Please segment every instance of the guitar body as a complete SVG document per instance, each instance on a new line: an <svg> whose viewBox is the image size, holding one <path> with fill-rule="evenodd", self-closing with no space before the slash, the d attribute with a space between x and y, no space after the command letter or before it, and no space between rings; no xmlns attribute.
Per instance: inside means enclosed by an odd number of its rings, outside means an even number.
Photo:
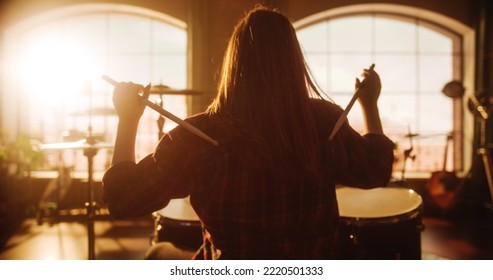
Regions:
<svg viewBox="0 0 493 280"><path fill-rule="evenodd" d="M462 186L460 179L456 176L455 172L443 171L432 172L428 188L428 192L434 204L442 210L447 210L454 206L457 200L458 194Z"/></svg>
<svg viewBox="0 0 493 280"><path fill-rule="evenodd" d="M443 167L442 171L437 171L433 172L429 182L428 189L428 194L430 195L432 202L442 210L448 210L455 205L457 201L457 197L459 192L463 185L463 184L457 176L455 172L446 171L447 162L447 158L449 143L452 139L452 134L448 134L446 140L444 154Z"/></svg>

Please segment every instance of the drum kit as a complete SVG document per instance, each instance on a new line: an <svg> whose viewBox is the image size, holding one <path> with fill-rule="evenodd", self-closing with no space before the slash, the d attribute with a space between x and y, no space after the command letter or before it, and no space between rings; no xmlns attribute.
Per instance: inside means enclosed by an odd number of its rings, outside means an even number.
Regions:
<svg viewBox="0 0 493 280"><path fill-rule="evenodd" d="M395 186L380 187L367 190L339 185L336 189L340 218L340 223L336 253L337 259L354 259L395 260L399 259L416 260L421 259L421 232L425 229L422 223L423 201L421 196L411 189ZM153 213L154 223L154 230L151 240L151 245L161 242L171 242L178 248L191 252L196 251L202 244L202 228L199 218L190 204L189 197L182 199L172 199L167 207Z"/></svg>
<svg viewBox="0 0 493 280"><path fill-rule="evenodd" d="M368 189L363 189L339 185L335 188L339 207L340 222L336 254L337 259L361 259L386 260L401 259L416 260L421 259L421 232L425 229L422 222L423 208L423 201L421 196L402 182L398 184L393 183L383 187ZM151 245L161 242L170 242L179 248L189 251L196 251L203 242L202 237L203 233L200 220L190 204L189 198L171 200L167 207L153 213L154 223L154 230L151 240ZM411 158L413 150L412 146L407 150L405 156ZM419 135L409 133L408 137L414 137Z"/></svg>
<svg viewBox="0 0 493 280"><path fill-rule="evenodd" d="M422 206L422 198L411 189L403 187L385 187L367 190L342 186L338 186L336 190L341 220L339 231L339 239L337 251L337 257L343 259L421 259L420 232L424 229L421 222ZM181 199L172 199L165 208L153 213L154 229L151 239L151 245L161 242L171 242L176 246L185 250L194 251L201 247L203 234L200 220L190 204L189 197ZM87 160L88 174L86 212L86 217L88 237L88 259L95 259L94 244L94 223L97 209L99 208L94 200L93 185L93 159L99 149L112 149L112 145L97 141L93 135L89 124L88 137L78 141L48 144L43 144L40 148L44 150L57 150L74 149L83 150ZM170 94L195 95L199 92L188 90L174 90L164 86L160 85L151 87L151 94L158 94L161 98L153 106L147 105L158 112L163 111L162 94ZM92 114L115 114L113 109L92 109L85 113ZM160 114L157 123L159 130L159 139L163 134L164 118L165 114ZM405 159L413 159L412 146L405 153ZM409 133L409 140L418 135ZM198 135L211 143L211 139Z"/></svg>
<svg viewBox="0 0 493 280"><path fill-rule="evenodd" d="M336 193L339 205L340 219L340 224L336 257L340 259L421 259L421 232L424 228L422 221L423 202L421 196L403 184L393 184L395 185L366 190L344 186L337 186ZM190 197L180 199L172 199L166 207L153 213L154 223L154 229L151 239L151 246L161 242L172 242L177 248L194 253L203 244L203 229L199 218L190 203ZM412 138L418 136L409 132L405 137L410 139L411 147L405 151L405 158L414 160ZM161 116L157 121L161 137L164 120ZM404 182L405 168L402 172L402 182ZM163 103L158 103L160 107Z"/></svg>

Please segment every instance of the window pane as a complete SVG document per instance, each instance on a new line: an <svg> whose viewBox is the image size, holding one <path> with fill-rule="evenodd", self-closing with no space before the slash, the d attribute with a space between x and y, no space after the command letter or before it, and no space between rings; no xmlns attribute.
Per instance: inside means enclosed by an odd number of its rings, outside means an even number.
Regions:
<svg viewBox="0 0 493 280"><path fill-rule="evenodd" d="M329 29L330 39L329 43L330 45L330 51L355 52L370 51L372 48L372 17L366 16L355 16L351 17L334 19L330 21Z"/></svg>
<svg viewBox="0 0 493 280"><path fill-rule="evenodd" d="M413 163L415 168L419 170L429 170L433 171L442 170L444 165L444 160L445 136L425 138L419 138L415 139L415 146L417 149L417 155ZM450 153L448 156L448 162L451 162L452 158Z"/></svg>
<svg viewBox="0 0 493 280"><path fill-rule="evenodd" d="M417 102L417 97L413 94L402 94L383 91L379 99L379 105L382 122L384 123L384 131L399 140L399 138L408 133L408 129L415 127L415 118Z"/></svg>
<svg viewBox="0 0 493 280"><path fill-rule="evenodd" d="M429 91L435 91L436 93L440 93L444 85L451 80L452 74L453 73L452 66L452 56L436 55L421 55L419 58L419 86L420 90Z"/></svg>
<svg viewBox="0 0 493 280"><path fill-rule="evenodd" d="M448 37L438 32L428 28L419 25L418 29L419 39L418 38L419 44L419 52L436 52L451 55L453 48L453 44L452 40Z"/></svg>
<svg viewBox="0 0 493 280"><path fill-rule="evenodd" d="M436 95L424 96L420 98L420 102L419 107L420 111L418 115L418 123L420 132L425 136L431 134L443 133L445 134L453 131L453 127L452 122L453 118L452 105L453 100L449 98L442 94L443 95Z"/></svg>
<svg viewBox="0 0 493 280"><path fill-rule="evenodd" d="M114 79L118 81L131 81L135 83L145 84L149 84L150 70L150 59L148 55L114 55L109 57L109 75Z"/></svg>
<svg viewBox="0 0 493 280"><path fill-rule="evenodd" d="M177 89L181 89L185 88L187 84L186 77L186 59L185 55L155 55L152 61L152 75L153 73L152 82L154 84L161 84Z"/></svg>
<svg viewBox="0 0 493 280"><path fill-rule="evenodd" d="M297 32L297 36L299 41L302 45L303 50L307 53L318 52L326 52L328 49L328 22L321 22L321 23L304 28Z"/></svg>
<svg viewBox="0 0 493 280"><path fill-rule="evenodd" d="M115 15L113 14L109 16L109 51L112 53L119 53L123 52L130 53L149 52L150 48L150 20L140 18L127 15Z"/></svg>
<svg viewBox="0 0 493 280"><path fill-rule="evenodd" d="M21 50L22 48L23 52L25 47L27 49L38 42L62 41L63 32L63 25L59 22L55 23L51 23L41 26L37 26L32 29L27 31L21 35L19 40L21 45Z"/></svg>
<svg viewBox="0 0 493 280"><path fill-rule="evenodd" d="M375 20L375 50L378 52L416 52L416 28L415 24L403 21L388 18L376 17Z"/></svg>
<svg viewBox="0 0 493 280"><path fill-rule="evenodd" d="M375 66L380 76L383 90L394 91L400 91L413 92L417 90L417 78L416 76L417 72L416 57L413 55L404 55L382 54L377 54L375 60L376 66Z"/></svg>
<svg viewBox="0 0 493 280"><path fill-rule="evenodd" d="M154 53L162 54L169 53L181 54L185 54L187 49L187 33L183 30L179 28L166 24L158 22L152 22L152 49Z"/></svg>
<svg viewBox="0 0 493 280"><path fill-rule="evenodd" d="M99 15L88 15L85 16L68 19L65 25L64 30L66 40L84 49L87 53L96 54L101 54L106 52L106 40L107 33L106 22L106 18Z"/></svg>
<svg viewBox="0 0 493 280"><path fill-rule="evenodd" d="M330 89L329 94L332 92L346 92L352 95L354 91L355 79L358 78L362 80L361 74L363 73L363 69L368 67L372 64L373 60L369 54L359 54L347 55L339 54L335 54L330 57L330 65L329 63L330 70L330 74L329 85Z"/></svg>

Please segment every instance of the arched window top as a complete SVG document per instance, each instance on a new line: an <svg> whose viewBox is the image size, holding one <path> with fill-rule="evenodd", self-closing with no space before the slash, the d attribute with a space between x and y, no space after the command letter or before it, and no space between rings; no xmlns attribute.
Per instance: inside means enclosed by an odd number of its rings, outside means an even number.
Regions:
<svg viewBox="0 0 493 280"><path fill-rule="evenodd" d="M306 46L315 48L306 51L314 51L327 50L328 47L334 51L361 51L414 52L418 51L425 52L433 52L438 50L442 51L451 46L450 39L459 40L460 36L436 25L432 25L415 18L376 13L360 13L358 14L353 14L342 17L330 18L299 28L298 36L302 36L301 40L309 40L310 34L328 34L327 40L332 46L327 46L325 41L319 41L319 44L308 45ZM394 36L405 40L381 40L381 38L388 38ZM416 40L416 33L420 33L419 35L421 40ZM433 44L426 43L433 39ZM342 32L345 34L337 34L337 32Z"/></svg>
<svg viewBox="0 0 493 280"><path fill-rule="evenodd" d="M51 21L59 21L65 18L67 19L87 15L94 15L100 13L104 13L134 15L140 17L145 17L149 19L167 23L182 29L188 28L185 22L169 15L150 9L129 5L121 4L99 3L93 3L91 4L79 4L62 7L38 14L27 19L17 22L6 30L6 34L17 32L27 29L29 29L38 24L45 24Z"/></svg>
<svg viewBox="0 0 493 280"><path fill-rule="evenodd" d="M441 26L443 31L447 30L450 32L463 35L473 32L472 28L456 20L442 14L432 11L420 8L395 4L360 4L354 5L340 7L319 12L296 21L293 24L296 29L300 29L324 20L361 14L365 15L372 14L377 14L381 16L396 17L401 17L401 20L407 18L413 18L421 20L424 23L428 22L432 24L432 26Z"/></svg>

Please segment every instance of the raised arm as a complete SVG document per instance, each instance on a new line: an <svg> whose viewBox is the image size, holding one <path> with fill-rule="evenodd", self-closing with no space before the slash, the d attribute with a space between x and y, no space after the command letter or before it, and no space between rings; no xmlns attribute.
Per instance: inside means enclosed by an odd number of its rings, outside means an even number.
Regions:
<svg viewBox="0 0 493 280"><path fill-rule="evenodd" d="M377 72L371 68L369 69L365 69L362 75L364 79L364 85L360 89L359 98L359 102L362 107L363 115L365 123L365 128L367 133L383 134L383 130L380 117L378 106L377 104L381 89L381 83L380 78ZM356 87L360 87L361 83L359 79L356 79Z"/></svg>
<svg viewBox="0 0 493 280"><path fill-rule="evenodd" d="M118 125L112 162L112 165L125 161L135 162L135 149L136 137L139 121L145 109L145 104L141 102L138 96L139 92L143 92L143 96L146 100L150 93L150 85L144 88L142 85L131 83L120 83L114 87L113 101L116 112L118 116Z"/></svg>

